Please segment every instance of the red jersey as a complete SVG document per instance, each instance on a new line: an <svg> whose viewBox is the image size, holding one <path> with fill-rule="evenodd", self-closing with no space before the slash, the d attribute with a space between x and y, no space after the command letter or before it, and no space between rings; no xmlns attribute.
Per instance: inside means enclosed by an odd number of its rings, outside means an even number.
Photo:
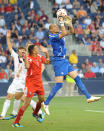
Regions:
<svg viewBox="0 0 104 131"><path fill-rule="evenodd" d="M31 80L34 80L32 81L37 82L41 81L41 69L42 65L46 60L44 57L38 54L36 57L28 56L28 60L30 65L29 69L27 69L27 77L28 79L31 78Z"/></svg>
<svg viewBox="0 0 104 131"><path fill-rule="evenodd" d="M30 66L27 70L27 73L25 85L25 89L24 93L25 91L25 96L29 97L33 97L34 93L37 93L39 95L44 95L44 91L43 84L41 78L41 72L42 62L43 64L46 60L44 57L38 54L36 57L28 56L28 59Z"/></svg>
<svg viewBox="0 0 104 131"><path fill-rule="evenodd" d="M7 76L6 72L0 72L0 80L4 79L5 77L7 80Z"/></svg>
<svg viewBox="0 0 104 131"><path fill-rule="evenodd" d="M84 76L86 78L96 78L96 74L92 72L86 72Z"/></svg>

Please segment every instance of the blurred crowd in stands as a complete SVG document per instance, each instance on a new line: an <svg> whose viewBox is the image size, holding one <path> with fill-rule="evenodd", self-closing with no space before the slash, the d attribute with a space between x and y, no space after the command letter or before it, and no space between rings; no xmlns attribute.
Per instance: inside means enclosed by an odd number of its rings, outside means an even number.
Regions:
<svg viewBox="0 0 104 131"><path fill-rule="evenodd" d="M94 62L88 60L90 59L84 59L86 60L82 63L78 63L78 57L75 50L73 50L69 57L69 61L73 66L74 68L77 72L81 78L87 78L85 79L94 78L102 78L103 77L104 79L104 63L102 59L100 58L99 57L98 61Z"/></svg>
<svg viewBox="0 0 104 131"><path fill-rule="evenodd" d="M0 82L8 82L8 81L13 79L14 75L13 68L14 70L13 59L12 57L11 57L7 47L6 38L6 32L9 28L12 32L12 34L11 43L15 51L19 46L25 46L28 40L37 45L42 45L46 47L48 47L48 42L49 42L48 38L49 28L50 22L48 17L45 13L43 8L40 8L39 4L38 4L37 0L0 0ZM92 55L97 55L99 56L104 54L104 4L104 0L48 0L52 2L53 6L52 10L53 14L53 17L56 18L56 13L57 9L61 8L65 8L70 16L72 17L75 31L74 38L80 44L87 47L88 49L92 51ZM75 69L79 74L81 78L103 77L104 75L104 64L101 58L100 60L93 63L86 59L84 63L78 65L78 58L76 54L75 49L72 53L69 58L70 63L72 63Z"/></svg>
<svg viewBox="0 0 104 131"><path fill-rule="evenodd" d="M48 17L45 13L43 8L40 8L39 4L38 4L37 0L0 0L0 82L8 82L8 80L10 80L14 77L13 72L13 60L10 56L10 54L7 47L6 38L6 32L8 29L12 31L12 34L11 43L15 51L18 47L19 46L25 46L28 40L29 41L30 41L36 45L42 45L46 47L48 46L48 34L50 22Z"/></svg>
<svg viewBox="0 0 104 131"><path fill-rule="evenodd" d="M56 13L57 9L61 8L65 8L67 11L69 16L72 17L73 21L73 23L75 31L74 37L78 43L84 46L90 50L91 50L93 56L94 55L98 55L96 56L104 55L104 0L49 0L52 2L53 6L52 10L53 14L53 17L56 18Z"/></svg>

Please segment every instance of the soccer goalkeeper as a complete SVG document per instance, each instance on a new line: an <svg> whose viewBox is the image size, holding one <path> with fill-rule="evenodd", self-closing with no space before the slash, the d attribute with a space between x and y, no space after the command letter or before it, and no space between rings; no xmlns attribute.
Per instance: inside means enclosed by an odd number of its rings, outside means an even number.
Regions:
<svg viewBox="0 0 104 131"><path fill-rule="evenodd" d="M65 44L65 40L64 36L69 35L74 33L74 29L72 24L72 20L69 16L65 16L64 18L61 16L59 16L58 19L59 22L61 27L61 33L59 30L58 25L55 24L51 24L49 28L50 32L49 38L50 40L50 45L52 46L53 50L53 55L52 62L55 74L56 79L56 83L53 88L52 88L48 97L44 103L42 103L44 109L47 115L51 114L50 113L48 107L48 106L50 102L56 94L59 89L62 88L63 84L63 79L65 75L68 75L75 80L76 84L78 87L86 97L88 102L88 103L96 101L102 98L100 97L95 97L90 95L87 90L85 86L82 82L80 78L77 73L69 63L67 59L65 59L66 51ZM69 30L66 30L65 26L63 25L67 24L69 26Z"/></svg>

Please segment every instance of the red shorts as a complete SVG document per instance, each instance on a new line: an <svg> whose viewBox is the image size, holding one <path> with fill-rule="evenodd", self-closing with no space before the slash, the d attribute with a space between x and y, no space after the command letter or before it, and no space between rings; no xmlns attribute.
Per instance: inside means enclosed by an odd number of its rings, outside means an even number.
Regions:
<svg viewBox="0 0 104 131"><path fill-rule="evenodd" d="M24 92L24 95L27 97L33 97L35 92L37 95L44 95L45 94L42 81L38 82L39 83L34 82L30 81L32 82L26 81Z"/></svg>

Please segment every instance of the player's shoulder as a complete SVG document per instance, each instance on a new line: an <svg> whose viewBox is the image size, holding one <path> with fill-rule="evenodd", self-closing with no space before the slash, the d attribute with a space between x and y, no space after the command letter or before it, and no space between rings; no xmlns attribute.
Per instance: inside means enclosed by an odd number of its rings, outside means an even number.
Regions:
<svg viewBox="0 0 104 131"><path fill-rule="evenodd" d="M54 34L50 33L52 34L49 34L49 38L53 38L59 36L60 33Z"/></svg>
<svg viewBox="0 0 104 131"><path fill-rule="evenodd" d="M43 55L37 54L37 56L41 58L42 56Z"/></svg>
<svg viewBox="0 0 104 131"><path fill-rule="evenodd" d="M15 51L13 50L15 49L12 49L11 56L17 57L16 56L18 57L18 53Z"/></svg>
<svg viewBox="0 0 104 131"><path fill-rule="evenodd" d="M43 56L39 54L37 54L37 57L41 59L42 57L43 59Z"/></svg>

